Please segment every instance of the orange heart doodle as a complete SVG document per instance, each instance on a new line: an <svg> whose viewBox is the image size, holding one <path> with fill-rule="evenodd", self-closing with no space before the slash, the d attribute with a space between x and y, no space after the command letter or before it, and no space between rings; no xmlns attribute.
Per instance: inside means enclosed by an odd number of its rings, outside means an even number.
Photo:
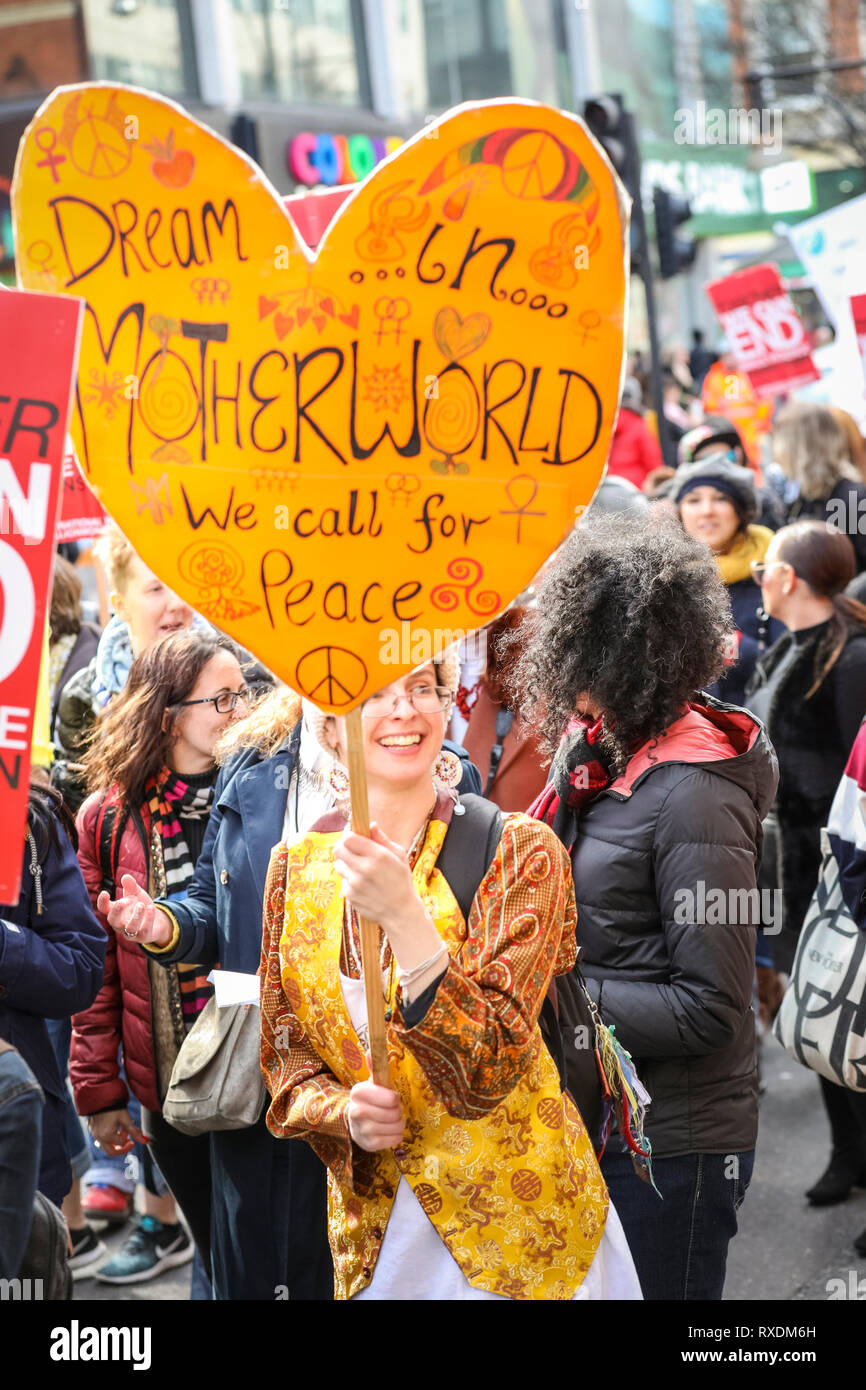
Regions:
<svg viewBox="0 0 866 1390"><path fill-rule="evenodd" d="M194 606L322 708L345 711L454 639L486 622L524 589L591 500L604 472L621 384L626 290L627 200L608 161L579 119L544 106L508 99L456 107L408 141L353 187L312 253L279 196L248 158L167 99L113 82L58 89L43 104L21 142L11 191L21 287L83 297L85 314L71 431L84 477L150 567ZM51 175L42 162L46 128L64 157ZM231 286L229 297L194 292L204 279Z"/></svg>
<svg viewBox="0 0 866 1390"><path fill-rule="evenodd" d="M456 362L471 353L484 342L491 329L491 320L487 314L476 313L463 320L457 310L451 307L445 307L439 311L434 322L434 330L436 341L443 353L452 361Z"/></svg>

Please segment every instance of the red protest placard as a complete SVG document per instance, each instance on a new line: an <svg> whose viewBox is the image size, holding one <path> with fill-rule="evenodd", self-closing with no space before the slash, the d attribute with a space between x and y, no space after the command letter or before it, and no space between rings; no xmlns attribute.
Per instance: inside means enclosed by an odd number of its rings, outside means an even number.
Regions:
<svg viewBox="0 0 866 1390"><path fill-rule="evenodd" d="M71 440L67 440L67 448L63 458L61 497L55 535L55 543L76 541L98 535L108 519L98 500L85 481L71 445Z"/></svg>
<svg viewBox="0 0 866 1390"><path fill-rule="evenodd" d="M18 899L26 815L34 713L54 550L54 534L71 391L77 360L83 306L80 300L25 291L10 291L0 294L0 618L0 787L4 832L0 840L0 904L11 904Z"/></svg>
<svg viewBox="0 0 866 1390"><path fill-rule="evenodd" d="M313 250L317 248L329 224L338 210L353 191L354 185L348 185L329 189L321 192L310 192L284 196L283 203L293 219L296 227L306 243Z"/></svg>
<svg viewBox="0 0 866 1390"><path fill-rule="evenodd" d="M718 316L738 368L747 373L756 393L763 396L776 396L821 378L812 358L806 330L790 297L784 289L776 266L766 263L707 284L705 288Z"/></svg>
<svg viewBox="0 0 866 1390"><path fill-rule="evenodd" d="M861 360L863 366L864 378L866 378L866 293L851 296L851 307Z"/></svg>

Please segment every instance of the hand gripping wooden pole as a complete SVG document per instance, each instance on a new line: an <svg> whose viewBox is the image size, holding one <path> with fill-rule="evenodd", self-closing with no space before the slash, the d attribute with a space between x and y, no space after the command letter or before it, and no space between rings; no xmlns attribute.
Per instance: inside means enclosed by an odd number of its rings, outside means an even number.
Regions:
<svg viewBox="0 0 866 1390"><path fill-rule="evenodd" d="M380 960L380 929L377 923L359 916L362 970L364 979L368 1024L368 1033L373 1079L378 1085L389 1086L389 1080L385 1012L381 981ZM345 716L347 743L347 762L350 786L352 828L356 833L369 836L370 824L360 707Z"/></svg>

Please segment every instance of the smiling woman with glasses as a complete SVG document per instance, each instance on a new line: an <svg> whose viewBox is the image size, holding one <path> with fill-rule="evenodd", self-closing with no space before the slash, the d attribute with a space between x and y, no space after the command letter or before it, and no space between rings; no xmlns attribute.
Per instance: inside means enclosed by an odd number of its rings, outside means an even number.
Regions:
<svg viewBox="0 0 866 1390"><path fill-rule="evenodd" d="M248 713L249 694L234 646L215 633L195 630L161 638L135 659L125 687L103 716L86 762L89 797L79 813L79 859L90 896L100 916L108 908L109 892L123 881L150 888L176 901L184 897L205 838L217 774L213 748L228 725ZM178 1221L173 1198L181 1205L207 1270L210 1266L210 1168L208 1139L184 1136L163 1121L160 1111L178 1048L212 991L198 965L181 964L163 970L140 950L135 922L120 936L109 930L106 982L91 1008L74 1017L70 1071L79 1113L88 1117L92 1135L107 1156L124 1155L146 1135L152 1142L145 1151L145 1214L124 1247L95 1277L109 1283L136 1283L192 1258L193 1247ZM160 1197L149 1153L153 1155L172 1192ZM130 1090L142 1107L140 1128L130 1113ZM118 1049L123 1053L126 1081L119 1072Z"/></svg>
<svg viewBox="0 0 866 1390"><path fill-rule="evenodd" d="M395 680L364 703L361 722L371 823L370 838L351 832L342 810L321 817L303 837L275 846L265 891L262 1010L262 1070L271 1098L267 1121L274 1136L308 1143L330 1169L330 1233L337 1298L427 1300L638 1298L637 1277L581 1117L562 1087L537 1023L550 979L570 968L575 956L574 906L567 858L551 831L521 813L504 815L478 797L453 798L460 761L442 746L458 674L453 653ZM366 998L359 946L359 914L379 923L383 933L374 987L381 990L387 1028L389 1086L368 1079ZM345 723L334 716L312 715L313 733L328 757L331 778L347 787Z"/></svg>

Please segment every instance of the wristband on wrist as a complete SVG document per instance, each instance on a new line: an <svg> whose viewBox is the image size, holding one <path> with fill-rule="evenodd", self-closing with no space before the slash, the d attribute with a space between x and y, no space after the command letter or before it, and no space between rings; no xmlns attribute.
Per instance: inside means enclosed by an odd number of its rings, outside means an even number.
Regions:
<svg viewBox="0 0 866 1390"><path fill-rule="evenodd" d="M444 955L448 955L447 947L443 942L436 951L425 961L408 971L399 971L399 978L401 986L410 985L421 976Z"/></svg>
<svg viewBox="0 0 866 1390"><path fill-rule="evenodd" d="M166 944L159 946L152 943L142 943L142 948L152 954L167 953L177 948L180 937L180 927L173 913L161 901L154 905L170 919L173 929L172 936Z"/></svg>

